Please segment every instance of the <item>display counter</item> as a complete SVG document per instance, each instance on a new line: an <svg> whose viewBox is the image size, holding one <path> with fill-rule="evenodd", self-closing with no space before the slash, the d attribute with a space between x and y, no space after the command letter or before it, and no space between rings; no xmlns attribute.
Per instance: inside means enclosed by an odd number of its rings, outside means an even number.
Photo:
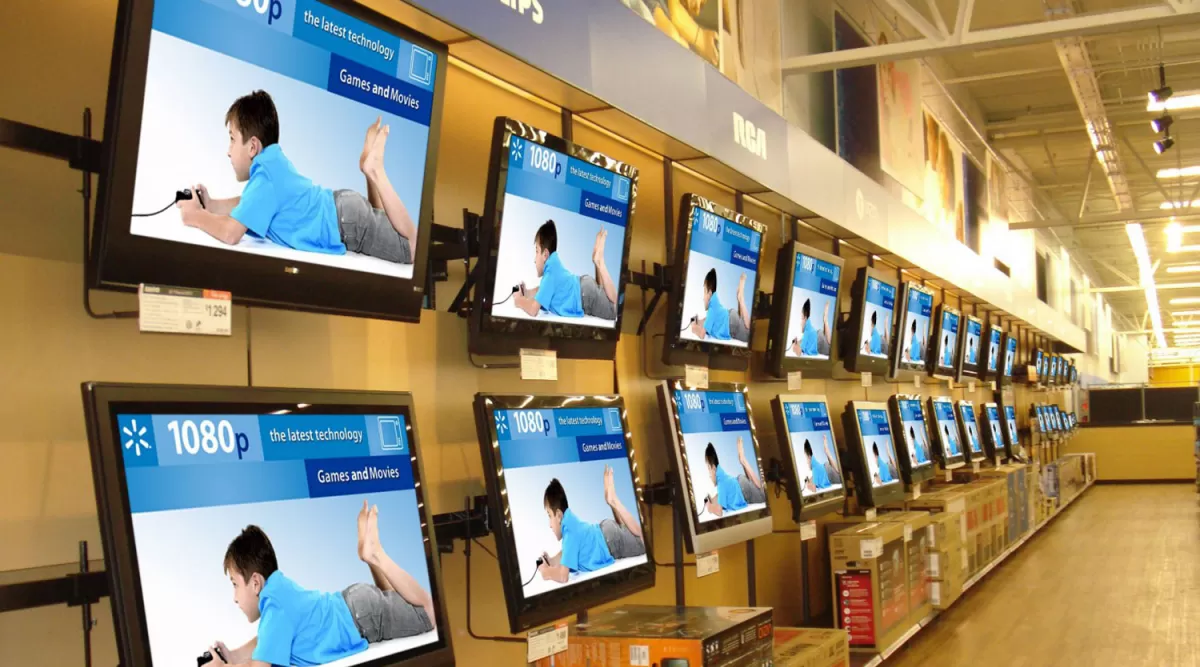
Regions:
<svg viewBox="0 0 1200 667"><path fill-rule="evenodd" d="M1193 451L1195 432L1190 424L1165 422L1108 426L1092 426L1080 428L1072 439L1062 446L1062 454L1091 452L1097 455L1098 481L1183 481L1196 479L1196 469Z"/></svg>

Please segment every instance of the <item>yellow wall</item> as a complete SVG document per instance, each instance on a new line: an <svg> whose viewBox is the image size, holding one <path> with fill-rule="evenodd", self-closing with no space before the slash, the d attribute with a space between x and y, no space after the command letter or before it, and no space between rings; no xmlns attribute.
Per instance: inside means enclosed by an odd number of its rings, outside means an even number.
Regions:
<svg viewBox="0 0 1200 667"><path fill-rule="evenodd" d="M1154 386L1174 386L1193 385L1200 381L1200 367L1194 366L1174 366L1170 367L1154 367L1149 370L1149 385Z"/></svg>
<svg viewBox="0 0 1200 667"><path fill-rule="evenodd" d="M1163 425L1156 426L1088 427L1079 429L1078 434L1063 447L1063 454L1091 452L1097 454L1097 476L1100 481L1113 480L1129 481L1142 480L1191 480L1196 478L1196 464L1193 451L1196 433L1192 425Z"/></svg>

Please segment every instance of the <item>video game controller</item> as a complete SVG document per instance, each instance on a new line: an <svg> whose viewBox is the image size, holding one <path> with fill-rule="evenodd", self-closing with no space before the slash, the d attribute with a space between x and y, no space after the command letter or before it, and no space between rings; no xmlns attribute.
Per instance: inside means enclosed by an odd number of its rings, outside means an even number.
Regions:
<svg viewBox="0 0 1200 667"><path fill-rule="evenodd" d="M202 655L197 658L197 667L201 667L213 661L213 656L211 651L205 651ZM222 651L218 648L213 648L217 655L223 662L228 663L228 660Z"/></svg>
<svg viewBox="0 0 1200 667"><path fill-rule="evenodd" d="M193 190L184 188L186 189L176 191L175 200L176 202L195 199L202 208L206 208L206 204L199 192L193 193Z"/></svg>

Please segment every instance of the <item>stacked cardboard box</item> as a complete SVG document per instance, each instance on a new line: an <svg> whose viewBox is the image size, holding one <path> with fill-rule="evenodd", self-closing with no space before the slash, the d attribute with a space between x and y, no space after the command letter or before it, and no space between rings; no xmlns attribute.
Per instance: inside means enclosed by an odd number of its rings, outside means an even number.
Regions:
<svg viewBox="0 0 1200 667"><path fill-rule="evenodd" d="M904 526L904 540L905 544L904 563L907 578L908 606L909 611L906 625L910 626L930 615L932 611L929 586L929 563L928 552L932 541L931 514L927 511L910 511L880 514L878 520L899 523Z"/></svg>
<svg viewBox="0 0 1200 667"><path fill-rule="evenodd" d="M1082 492L1086 485L1085 460L1084 455L1067 455L1058 460L1060 499L1060 505L1064 505L1069 502Z"/></svg>
<svg viewBox="0 0 1200 667"><path fill-rule="evenodd" d="M905 524L899 522L877 521L857 524L834 533L829 538L835 615L837 627L848 631L851 651L878 652L892 645L910 626L904 622L909 618L907 575L904 565L905 541Z"/></svg>
<svg viewBox="0 0 1200 667"><path fill-rule="evenodd" d="M962 511L948 511L942 510L931 515L930 540L927 550L927 557L929 577L929 596L932 607L941 610L947 609L960 596L967 577L968 558L963 541L965 527Z"/></svg>
<svg viewBox="0 0 1200 667"><path fill-rule="evenodd" d="M774 663L775 667L849 667L849 654L848 635L845 630L835 629L793 628L775 628L774 643L775 648Z"/></svg>

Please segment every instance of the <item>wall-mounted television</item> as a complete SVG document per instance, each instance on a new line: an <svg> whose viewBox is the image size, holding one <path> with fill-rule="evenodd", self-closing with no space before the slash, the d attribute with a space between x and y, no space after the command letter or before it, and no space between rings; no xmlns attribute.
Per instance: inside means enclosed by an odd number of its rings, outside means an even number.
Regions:
<svg viewBox="0 0 1200 667"><path fill-rule="evenodd" d="M965 444L965 453L967 461L981 461L985 456L977 415L972 401L960 400L956 404L962 440Z"/></svg>
<svg viewBox="0 0 1200 667"><path fill-rule="evenodd" d="M999 405L990 402L981 404L981 412L983 419L983 440L985 456L994 461L1005 459L1004 425Z"/></svg>
<svg viewBox="0 0 1200 667"><path fill-rule="evenodd" d="M802 395L785 394L775 397L771 402L785 464L791 476L791 481L786 485L793 508L793 520L799 521L826 514L841 507L845 496L845 484L826 400L823 395Z"/></svg>
<svg viewBox="0 0 1200 667"><path fill-rule="evenodd" d="M334 0L306 2L302 13L291 3L235 3L196 2L189 0L124 0L118 12L105 124L105 162L101 173L90 285L123 290L149 283L229 291L238 303L417 322L425 293L426 258L432 224L434 180L447 56L446 46L357 3Z"/></svg>
<svg viewBox="0 0 1200 667"><path fill-rule="evenodd" d="M936 352L928 358L928 371L930 376L942 379L955 379L958 375L959 354L959 338L961 325L961 313L956 309L943 304L938 307L935 321L934 338L931 346Z"/></svg>
<svg viewBox="0 0 1200 667"><path fill-rule="evenodd" d="M888 371L891 342L893 331L892 322L898 291L896 278L886 272L868 267L860 267L852 287L852 297L849 322L845 332L848 338L841 351L846 369L855 373L872 373L881 376Z"/></svg>
<svg viewBox="0 0 1200 667"><path fill-rule="evenodd" d="M726 208L695 194L684 194L681 201L668 311L663 360L668 365L691 364L723 369L744 370L751 355L750 345L755 321L753 312L759 281L760 258L766 226L746 216Z"/></svg>
<svg viewBox="0 0 1200 667"><path fill-rule="evenodd" d="M934 471L934 462L929 441L929 432L922 406L921 397L916 395L896 394L888 398L888 405L892 421L893 431L900 434L894 438L902 476L908 485L918 484L933 477Z"/></svg>
<svg viewBox="0 0 1200 667"><path fill-rule="evenodd" d="M491 518L511 631L516 632L653 586L655 576L646 538L648 519L640 510L640 480L636 474L623 399L619 396L477 395L474 406Z"/></svg>
<svg viewBox="0 0 1200 667"><path fill-rule="evenodd" d="M683 532L689 549L696 553L706 552L769 534L773 526L767 499L766 479L759 455L760 449L746 386L738 384L713 383L705 390L692 388L679 381L664 381L657 389L677 501L682 503L681 514L686 522Z"/></svg>
<svg viewBox="0 0 1200 667"><path fill-rule="evenodd" d="M1010 333L1004 335L1003 349L1005 350L1004 355L1004 363L1003 367L1004 371L1001 381L1002 384L1011 384L1013 377L1014 364L1018 347L1018 341L1016 337Z"/></svg>
<svg viewBox="0 0 1200 667"><path fill-rule="evenodd" d="M892 339L898 343L892 346L892 355L891 375L893 379L905 379L919 372L926 373L933 308L933 292L916 282L909 281L904 283L899 291L899 298L894 309L896 313L896 329Z"/></svg>
<svg viewBox="0 0 1200 667"><path fill-rule="evenodd" d="M904 484L894 441L886 403L863 401L850 401L842 415L847 442L848 465L852 465L855 479L855 497L859 506L865 508L875 507L902 500L904 496Z"/></svg>
<svg viewBox="0 0 1200 667"><path fill-rule="evenodd" d="M1047 359L1045 354L1041 348L1035 348L1034 353L1033 365L1036 373L1036 378L1038 382L1043 382L1047 371Z"/></svg>
<svg viewBox="0 0 1200 667"><path fill-rule="evenodd" d="M933 396L927 399L930 417L930 430L934 435L933 440L936 444L934 452L940 466L944 469L949 470L963 466L966 461L966 455L962 443L963 442L958 418L956 417L954 402L950 397L940 396Z"/></svg>
<svg viewBox="0 0 1200 667"><path fill-rule="evenodd" d="M521 348L550 348L563 357L610 359L614 357L623 315L626 264L631 238L628 225L634 213L639 171L633 166L513 119L500 117L494 123L486 201L480 237L479 281L471 314L470 350L482 354L517 354Z"/></svg>
<svg viewBox="0 0 1200 667"><path fill-rule="evenodd" d="M1013 405L1005 403L1003 406L1005 426L1004 437L1008 458L1012 459L1023 460L1020 440L1015 409Z"/></svg>
<svg viewBox="0 0 1200 667"><path fill-rule="evenodd" d="M217 642L228 663L403 665L407 667L455 664L438 556L411 395L399 393L233 387L83 384L83 400L119 656L125 665L192 665Z"/></svg>
<svg viewBox="0 0 1200 667"><path fill-rule="evenodd" d="M980 378L984 380L991 380L1000 381L1002 374L1004 357L1003 353L1004 349L1003 344L1004 334L998 325L990 324L985 328L986 344L981 346L981 366Z"/></svg>
<svg viewBox="0 0 1200 667"><path fill-rule="evenodd" d="M781 378L791 371L801 371L808 377L829 377L836 357L837 327L839 319L839 296L844 262L841 258L795 242L784 245L778 253L766 358L768 371Z"/></svg>
<svg viewBox="0 0 1200 667"><path fill-rule="evenodd" d="M960 336L960 347L958 354L961 370L958 379L971 378L976 379L984 376L983 355L983 345L985 333L983 321L974 315L964 315L962 319L964 335Z"/></svg>

